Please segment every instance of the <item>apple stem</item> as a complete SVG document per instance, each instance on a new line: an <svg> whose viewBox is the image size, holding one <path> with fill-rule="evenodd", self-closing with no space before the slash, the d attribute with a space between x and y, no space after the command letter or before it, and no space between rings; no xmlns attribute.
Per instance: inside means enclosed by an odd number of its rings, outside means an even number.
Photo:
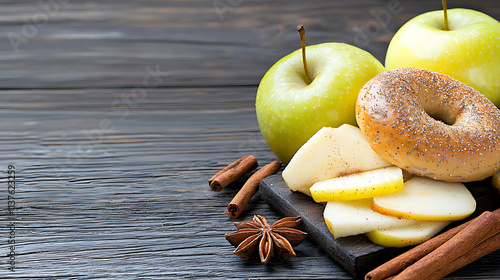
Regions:
<svg viewBox="0 0 500 280"><path fill-rule="evenodd" d="M444 30L449 30L448 24L447 7L447 2L446 0L442 0L444 16Z"/></svg>
<svg viewBox="0 0 500 280"><path fill-rule="evenodd" d="M303 64L307 81L307 84L309 84L313 81L312 80L309 73L307 65L305 49L305 30L302 24L297 27L297 29L300 35L301 45L302 50L302 54Z"/></svg>

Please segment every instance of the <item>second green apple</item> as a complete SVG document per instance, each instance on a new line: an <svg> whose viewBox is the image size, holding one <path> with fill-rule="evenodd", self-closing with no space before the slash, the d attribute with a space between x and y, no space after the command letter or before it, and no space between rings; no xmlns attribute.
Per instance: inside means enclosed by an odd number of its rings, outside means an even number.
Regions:
<svg viewBox="0 0 500 280"><path fill-rule="evenodd" d="M473 87L492 101L496 106L500 106L500 22L481 12L468 9L449 9L448 14L449 27L445 30L443 11L433 11L417 16L406 23L395 35L390 42L387 53L385 65L388 70L401 67L413 67L422 68L442 73L450 76Z"/></svg>
<svg viewBox="0 0 500 280"><path fill-rule="evenodd" d="M306 51L306 56L308 67L312 82L308 83L305 73L300 49L283 58L270 68L263 78L258 88L256 99L256 112L259 125L262 134L270 148L281 161L288 163L297 150L322 127L338 127L343 124L349 124L356 125L355 116L355 103L359 92L363 85L376 75L384 71L384 67L377 59L367 52L356 47L341 43L324 43L319 45L307 46Z"/></svg>

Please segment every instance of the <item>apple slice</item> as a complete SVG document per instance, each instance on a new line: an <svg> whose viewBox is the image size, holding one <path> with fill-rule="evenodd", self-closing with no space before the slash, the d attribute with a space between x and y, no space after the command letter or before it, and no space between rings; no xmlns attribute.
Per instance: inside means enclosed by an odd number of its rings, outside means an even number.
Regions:
<svg viewBox="0 0 500 280"><path fill-rule="evenodd" d="M373 243L387 247L403 247L423 243L431 238L445 227L452 222L417 221L413 224L398 228L372 231L365 234Z"/></svg>
<svg viewBox="0 0 500 280"><path fill-rule="evenodd" d="M311 196L309 188L316 182L344 175L391 166L391 164L376 153L372 148L358 128L350 125L345 124L337 128L323 127L306 142L297 152L292 158L282 173L283 179L292 191L299 191Z"/></svg>
<svg viewBox="0 0 500 280"><path fill-rule="evenodd" d="M403 173L401 169L397 167L387 167L385 168L377 169L334 178L314 183L310 190L313 199L317 202L339 201L350 200L354 200L386 195L393 194L403 190L404 184L403 177Z"/></svg>
<svg viewBox="0 0 500 280"><path fill-rule="evenodd" d="M400 218L431 221L451 221L460 220L467 217L474 212L476 205L476 201L467 188L461 183L453 183L435 180L422 177L414 177L405 183L404 190L398 193L386 196L374 197L373 202L372 209L382 214L389 215Z"/></svg>
<svg viewBox="0 0 500 280"><path fill-rule="evenodd" d="M337 202L333 201L328 202L324 211L324 218L327 225L334 238L342 237L360 234L376 230L395 228L409 225L415 223L413 220L401 219L395 217L383 215L372 210L371 207L373 200L372 198L358 200Z"/></svg>

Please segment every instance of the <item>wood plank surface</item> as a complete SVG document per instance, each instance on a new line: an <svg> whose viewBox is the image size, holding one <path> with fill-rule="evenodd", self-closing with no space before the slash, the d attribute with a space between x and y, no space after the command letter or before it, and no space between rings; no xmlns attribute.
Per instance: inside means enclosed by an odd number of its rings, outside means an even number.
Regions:
<svg viewBox="0 0 500 280"><path fill-rule="evenodd" d="M244 178L218 194L210 190L206 181L217 171L240 156L253 152L262 165L275 159L260 136L252 107L255 88L224 87L205 90L195 89L150 89L146 98L125 114L121 111L113 112L112 103L131 92L127 89L4 91L0 96L1 135L0 144L4 173L10 164L16 167L15 221L16 271L10 273L6 259L8 248L7 183L4 176L0 182L2 218L0 279L104 279L228 278L294 276L300 271L312 277L322 277L332 273L340 279L349 279L349 275L331 261L323 251L308 239L296 248L298 256L284 263L275 262L265 266L255 261L245 261L232 253L233 247L224 239L224 234L236 230L231 219L224 215L224 210L243 182ZM254 214L264 215L271 221L282 218L259 198L255 196L239 220L250 220ZM104 120L111 122L108 128L100 129L100 123Z"/></svg>
<svg viewBox="0 0 500 280"><path fill-rule="evenodd" d="M88 279L281 278L352 279L350 275L309 238L296 247L297 256L284 262L274 261L266 265L237 257L223 235L237 229L223 211L243 183L245 177L218 193L210 190L206 181L219 170L236 159L250 153L256 156L261 166L275 159L260 134L255 114L254 101L258 83L269 67L280 58L299 47L296 25L306 25L308 44L337 41L359 45L383 62L389 39L404 22L422 12L439 9L441 1L398 1L402 11L390 15L390 20L383 30L373 14L382 13L393 0L319 1L258 1L230 0L199 1L191 0L159 1L26 0L22 1L0 1L0 168L0 180L0 279ZM500 279L500 275L492 275L498 268L498 251L450 275L450 279ZM256 195L237 221L250 220L255 214L264 215L271 223L283 217ZM448 4L481 10L500 20L500 5L494 0L472 2L460 0ZM373 28L366 41L357 40L355 28ZM9 193L8 172L15 171L15 193ZM16 271L9 270L13 258Z"/></svg>
<svg viewBox="0 0 500 280"><path fill-rule="evenodd" d="M413 17L424 12L441 9L441 1L434 0L416 1L405 0L307 1L272 1L216 0L210 1L188 0L166 1L155 0L135 1L34 0L30 1L1 1L0 15L0 88L56 88L129 87L142 86L145 68L159 66L160 71L169 73L168 79L161 80L159 86L212 86L257 85L267 69L283 56L300 47L296 25L305 24L308 44L327 42L342 42L355 45L366 50L383 62L389 40L401 25ZM449 0L449 7L473 8L500 19L500 9L496 0L483 1Z"/></svg>

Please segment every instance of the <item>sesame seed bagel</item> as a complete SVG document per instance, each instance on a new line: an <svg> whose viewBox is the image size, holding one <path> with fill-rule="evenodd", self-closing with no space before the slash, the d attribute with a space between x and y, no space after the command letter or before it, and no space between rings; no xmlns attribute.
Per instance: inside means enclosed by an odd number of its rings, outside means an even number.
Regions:
<svg viewBox="0 0 500 280"><path fill-rule="evenodd" d="M408 67L395 69L381 73L369 81L361 90L356 105L356 116L359 127L377 153L393 164L413 174L450 182L465 182L482 180L492 175L500 169L500 110L484 96L469 86L446 75L426 70Z"/></svg>

